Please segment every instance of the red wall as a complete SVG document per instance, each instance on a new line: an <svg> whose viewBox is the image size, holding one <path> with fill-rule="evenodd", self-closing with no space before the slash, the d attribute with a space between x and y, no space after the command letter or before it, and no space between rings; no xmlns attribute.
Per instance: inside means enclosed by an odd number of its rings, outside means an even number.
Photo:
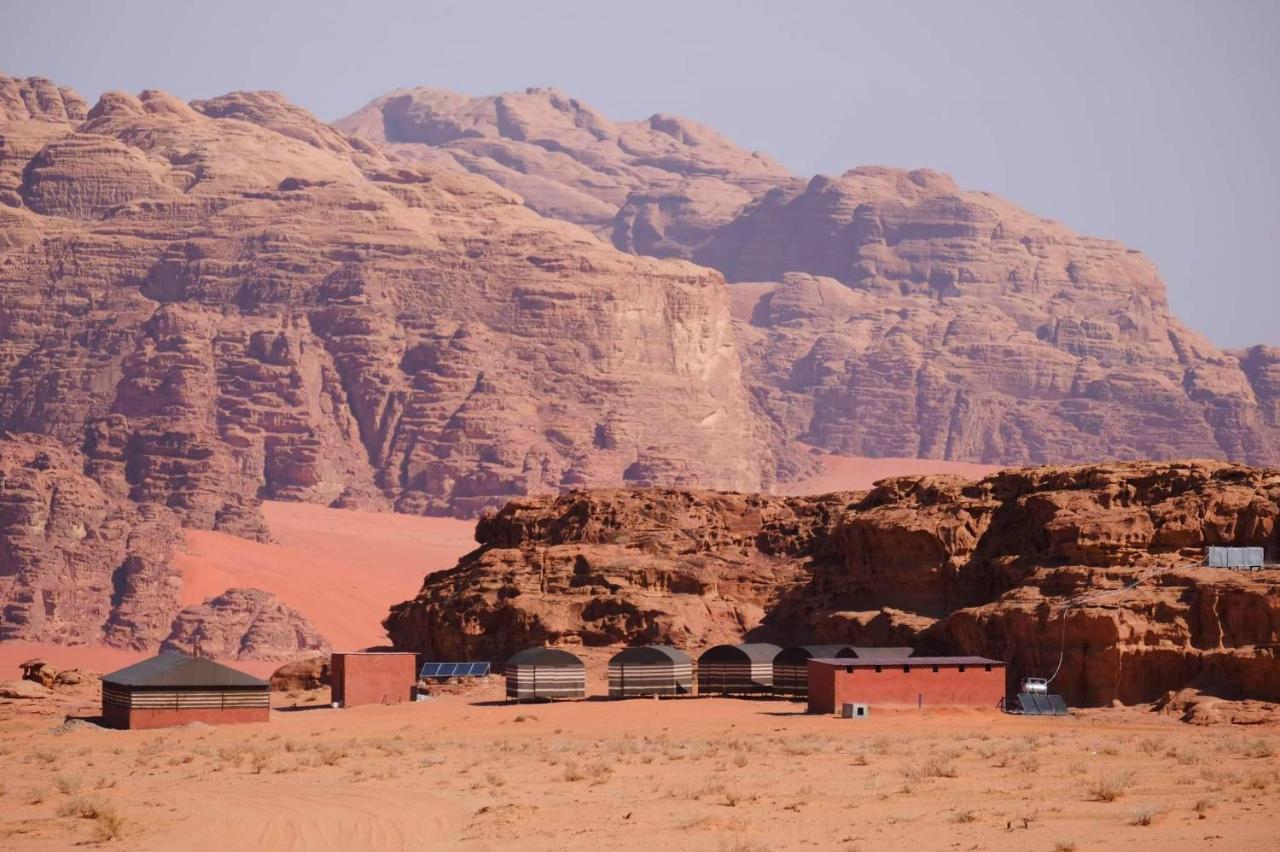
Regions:
<svg viewBox="0 0 1280 852"><path fill-rule="evenodd" d="M331 699L345 707L377 703L398 703L412 700L414 687L417 681L416 656L411 653L370 653L366 654L333 654L331 664Z"/></svg>
<svg viewBox="0 0 1280 852"><path fill-rule="evenodd" d="M1005 666L993 665L990 672L983 665L967 665L962 672L958 666L939 666L936 673L931 666L910 665L905 673L902 665L884 664L879 673L873 668L854 667L851 674L844 666L808 661L809 711L815 713L834 713L843 703L864 703L874 707L918 707L957 707L998 708L1005 695Z"/></svg>
<svg viewBox="0 0 1280 852"><path fill-rule="evenodd" d="M108 727L132 729L151 729L183 725L193 722L200 722L213 725L265 722L269 720L269 708L193 709L172 710L168 709L127 709L112 706L104 708L104 722Z"/></svg>

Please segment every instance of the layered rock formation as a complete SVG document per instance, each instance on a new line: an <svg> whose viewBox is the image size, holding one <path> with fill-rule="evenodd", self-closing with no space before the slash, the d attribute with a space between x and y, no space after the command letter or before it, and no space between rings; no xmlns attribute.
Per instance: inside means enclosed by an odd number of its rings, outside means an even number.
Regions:
<svg viewBox="0 0 1280 852"><path fill-rule="evenodd" d="M1251 576L1199 567L1205 545L1224 544L1280 547L1280 472L1205 461L1012 470L971 483L950 476L891 479L867 493L791 498L662 490L608 491L513 502L476 529L481 546L454 569L428 576L418 597L393 608L385 624L396 647L432 655L501 659L516 649L541 642L598 645L667 641L690 649L733 639L909 644L925 651L986 654L1009 661L1016 676L1051 674L1064 654L1056 685L1074 704L1141 703L1193 683L1222 696L1279 700L1280 580L1273 571Z"/></svg>
<svg viewBox="0 0 1280 852"><path fill-rule="evenodd" d="M328 649L328 643L299 612L285 605L272 595L259 589L233 588L199 605L187 607L176 614L169 635L162 644L162 649L190 653L194 652L217 659L244 660L266 660L289 659L302 653Z"/></svg>
<svg viewBox="0 0 1280 852"><path fill-rule="evenodd" d="M85 470L111 494L172 507L189 524L264 538L256 500L269 497L467 516L516 496L596 484L695 484L752 489L768 482L775 467L747 401L723 285L715 273L684 263L652 261L618 253L575 227L541 218L489 180L418 164L395 164L272 94L240 93L189 105L163 93L107 94L86 115L70 96L41 81L3 81L0 165L0 372L0 427L54 436L86 452Z"/></svg>
<svg viewBox="0 0 1280 852"><path fill-rule="evenodd" d="M1192 332L1171 315L1158 273L1148 260L1116 243L1081 236L984 193L961 191L949 177L929 172L863 168L836 178L817 177L801 191L777 190L765 195L694 255L737 281L780 281L746 299L740 314L752 357L749 371L763 409L790 434L837 453L959 459L996 463L1038 463L1100 459L1228 458L1258 464L1280 461L1280 441L1268 355L1261 348L1242 361Z"/></svg>
<svg viewBox="0 0 1280 852"><path fill-rule="evenodd" d="M21 435L0 442L0 639L75 644L98 643L140 649L152 647L167 635L181 588L181 577L170 561L174 549L182 541L178 518L173 512L158 506L138 506L111 494L82 473L84 458L49 438Z"/></svg>
<svg viewBox="0 0 1280 852"><path fill-rule="evenodd" d="M586 226L624 250L660 257L689 257L693 249L761 192L793 180L784 168L759 152L746 152L710 128L684 118L659 113L643 121L614 122L580 101L554 89L536 88L489 97L470 97L437 89L417 88L391 92L335 124L340 130L372 143L400 159L452 167L483 175L517 193L529 207L545 215Z"/></svg>
<svg viewBox="0 0 1280 852"><path fill-rule="evenodd" d="M779 448L799 440L841 454L916 457L1013 464L1186 457L1226 458L1256 464L1280 463L1280 399L1276 349L1258 347L1238 357L1217 348L1172 317L1155 267L1141 255L1114 242L1082 236L988 194L962 190L948 177L931 171L867 168L803 181L702 128L660 115L646 122L614 124L581 102L549 89L475 99L432 90L407 90L379 99L337 126L404 159L443 160L489 176L521 194L532 209L593 227L620 248L641 254L692 258L747 286L738 293L740 336L749 355L745 378ZM800 472L784 457L783 475Z"/></svg>

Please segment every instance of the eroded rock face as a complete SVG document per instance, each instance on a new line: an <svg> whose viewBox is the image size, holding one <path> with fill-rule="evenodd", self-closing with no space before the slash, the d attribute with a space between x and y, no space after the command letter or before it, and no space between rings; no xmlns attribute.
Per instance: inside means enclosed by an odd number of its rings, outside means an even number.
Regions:
<svg viewBox="0 0 1280 852"><path fill-rule="evenodd" d="M837 178L816 177L802 190L778 189L763 196L703 245L693 257L724 272L730 282L780 282L739 301L749 379L764 410L792 436L837 453L1031 464L1119 459L1226 458L1259 465L1280 462L1273 353L1260 347L1240 359L1219 349L1178 321L1169 310L1163 284L1150 260L1114 242L1083 237L985 193L960 190L948 176L927 172L860 167Z"/></svg>
<svg viewBox="0 0 1280 852"><path fill-rule="evenodd" d="M690 259L721 271L731 283L744 284L738 333L748 354L745 379L768 426L783 477L806 472L780 450L799 440L839 454L933 458L1007 464L1087 462L1103 459L1223 458L1254 464L1280 464L1280 358L1274 348L1256 347L1238 357L1219 349L1172 317L1158 273L1151 261L1115 242L1085 237L988 194L963 190L943 173L870 167L803 180L694 123L659 115L645 122L615 123L576 99L550 89L474 99L432 89L392 92L337 125L400 159L446 164L493 178L543 214L586 225L627 252Z"/></svg>
<svg viewBox="0 0 1280 852"><path fill-rule="evenodd" d="M288 659L302 653L327 649L328 642L314 630L306 618L267 592L249 588L233 588L201 604L184 608L174 618L171 631L160 648L187 653L196 652L215 659L234 660L267 660Z"/></svg>
<svg viewBox="0 0 1280 852"><path fill-rule="evenodd" d="M529 207L545 215L585 226L624 250L651 256L688 258L695 247L761 192L794 180L784 168L761 153L745 151L708 127L680 117L659 114L642 121L613 122L588 105L555 89L537 88L490 97L471 97L437 89L417 88L389 93L335 124L341 130L376 145L397 158L451 167L483 175L518 194Z"/></svg>
<svg viewBox="0 0 1280 852"><path fill-rule="evenodd" d="M114 496L82 473L84 458L49 438L22 436L0 440L0 619L0 639L70 644L103 643L119 647L142 649L152 647L167 634L181 587L181 577L170 561L174 548L182 542L178 516L159 506L138 506Z"/></svg>
<svg viewBox="0 0 1280 852"><path fill-rule="evenodd" d="M63 92L60 102L44 84L1 79L0 328L0 427L51 435L86 452L86 469L110 494L171 507L189 524L265 539L257 501L263 497L467 516L525 494L625 483L759 488L771 479L775 465L744 390L725 288L716 273L686 263L653 261L616 252L574 226L541 218L489 180L417 163L394 163L362 142L353 142L273 93L238 93L190 105L160 92L108 93L86 114Z"/></svg>
<svg viewBox="0 0 1280 852"><path fill-rule="evenodd" d="M418 597L393 608L385 624L396 647L432 655L499 659L520 648L543 641L595 645L666 641L689 648L744 638L785 643L817 641L915 645L922 652L983 654L1008 661L1015 677L1050 675L1066 649L1056 688L1076 704L1140 703L1192 684L1228 698L1279 699L1280 578L1274 570L1249 576L1196 567L1213 544L1280 546L1280 471L1209 462L1177 462L1009 470L975 482L940 476L891 479L867 493L795 498L653 490L595 492L514 503L478 526L479 548L452 570L428 576ZM1063 608L1082 596L1119 591L1141 579L1133 590Z"/></svg>

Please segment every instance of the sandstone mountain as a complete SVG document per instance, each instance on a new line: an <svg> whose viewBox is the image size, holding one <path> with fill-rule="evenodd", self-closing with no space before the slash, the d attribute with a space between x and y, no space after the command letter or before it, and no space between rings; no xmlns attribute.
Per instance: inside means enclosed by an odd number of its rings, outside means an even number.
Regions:
<svg viewBox="0 0 1280 852"><path fill-rule="evenodd" d="M687 257L720 271L735 285L740 338L747 357L745 379L778 447L801 441L841 454L934 458L1005 464L1050 463L1195 456L1263 464L1280 462L1280 353L1262 346L1237 355L1222 351L1172 317L1158 273L1147 258L1114 242L1085 237L986 193L962 190L948 177L930 171L866 168L804 181L701 127L666 139L661 171L636 170L636 152L653 152L652 131L685 124L661 115L644 122L615 124L580 102L549 89L475 99L430 89L388 94L337 125L405 160L448 161L501 182L542 213L590 225L620 248L645 255ZM608 223L605 209L561 200L585 194L618 210ZM710 176L716 181L714 193L693 190Z"/></svg>
<svg viewBox="0 0 1280 852"><path fill-rule="evenodd" d="M757 488L771 481L775 465L744 391L725 289L718 274L687 263L640 258L611 249L575 226L540 217L487 179L421 165L393 163L365 143L353 142L275 94L239 93L189 105L163 93L108 93L92 109L43 81L4 80L0 132L0 372L0 427L45 434L85 449L85 470L111 494L174 508L187 524L264 537L256 500L267 497L349 505L389 505L406 512L469 516L514 496L580 486L632 483Z"/></svg>
<svg viewBox="0 0 1280 852"><path fill-rule="evenodd" d="M394 157L478 173L517 193L529 207L545 215L584 225L624 250L661 257L689 257L692 249L755 197L773 187L794 180L783 167L761 153L744 151L710 128L684 118L657 113L644 121L614 122L587 105L556 89L538 88L490 97L470 97L437 89L417 88L389 93L335 124L340 130L378 145Z"/></svg>
<svg viewBox="0 0 1280 852"><path fill-rule="evenodd" d="M522 647L543 642L597 646L647 642L672 643L690 650L736 639L914 645L920 651L975 653L1008 660L1016 675L1050 675L1066 649L1056 687L1075 704L1142 703L1193 684L1224 697L1280 700L1280 583L1274 570L1251 576L1197 567L1208 544L1280 546L1280 472L1207 461L1013 469L973 482L941 476L888 479L870 492L805 498L652 489L599 491L513 501L476 529L481 546L451 570L428 576L418 597L393 608L385 624L396 647L442 658L501 658ZM1111 595L1063 608L1082 593Z"/></svg>

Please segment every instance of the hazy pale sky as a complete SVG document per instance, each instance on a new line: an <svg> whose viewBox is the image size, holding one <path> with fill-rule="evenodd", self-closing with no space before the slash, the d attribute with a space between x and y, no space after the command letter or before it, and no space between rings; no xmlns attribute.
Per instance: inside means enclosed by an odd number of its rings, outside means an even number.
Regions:
<svg viewBox="0 0 1280 852"><path fill-rule="evenodd" d="M2 0L0 72L47 76L94 99L105 90L163 89L189 99L240 89L275 89L331 121L390 89L421 84L481 95L551 84L619 120L670 111L710 124L747 148L768 152L798 174L837 173L863 163L950 171L966 187L991 191L1088 234L1118 239L1149 254L1160 267L1177 314L1225 347L1280 340L1280 1L1100 0L1093 2L861 2L713 2L709 0L446 2L311 2Z"/></svg>

